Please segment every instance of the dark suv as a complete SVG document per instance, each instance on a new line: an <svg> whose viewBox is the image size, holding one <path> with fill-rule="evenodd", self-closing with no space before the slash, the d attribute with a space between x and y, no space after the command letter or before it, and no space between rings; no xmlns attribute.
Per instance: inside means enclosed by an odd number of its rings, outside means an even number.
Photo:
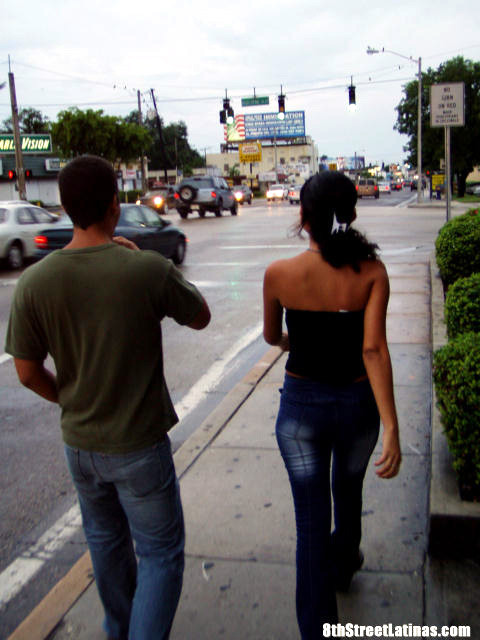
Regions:
<svg viewBox="0 0 480 640"><path fill-rule="evenodd" d="M179 184L175 195L177 211L184 220L191 211L198 211L199 217L204 217L207 211L211 211L217 216L221 216L223 210L229 210L232 215L237 215L238 206L233 193L225 180L221 177L204 175L186 178Z"/></svg>

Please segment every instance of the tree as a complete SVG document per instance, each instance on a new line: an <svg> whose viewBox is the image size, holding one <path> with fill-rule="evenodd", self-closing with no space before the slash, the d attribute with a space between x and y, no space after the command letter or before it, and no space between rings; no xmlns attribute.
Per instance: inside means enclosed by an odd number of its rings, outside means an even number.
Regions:
<svg viewBox="0 0 480 640"><path fill-rule="evenodd" d="M165 126L161 117L163 141L162 143L156 121L147 119L144 120L143 125L150 134L152 142L149 148L145 147L145 151L149 158L149 168L154 170L179 168L183 170L183 174L187 175L191 173L193 168L204 167L204 160L198 152L190 147L188 140L188 133L186 124L182 121L175 123L171 123ZM138 111L134 110L125 119L126 122L138 122Z"/></svg>
<svg viewBox="0 0 480 640"><path fill-rule="evenodd" d="M480 62L474 62L459 56L441 64L436 70L429 68L422 76L422 159L425 170L434 170L440 168L440 162L444 155L444 128L430 126L430 88L431 84L465 82L465 127L451 127L451 152L452 174L457 176L458 194L461 198L465 194L466 178L476 165L480 164ZM414 80L404 87L404 97L396 108L398 113L397 121L394 128L401 133L409 135L410 139L405 148L409 153L409 161L415 165L416 161L418 140L417 129L418 81Z"/></svg>
<svg viewBox="0 0 480 640"><path fill-rule="evenodd" d="M81 111L76 107L59 113L57 122L52 123L51 129L54 144L59 148L64 157L70 157L85 154L92 154L100 156L112 162L127 162L141 156L142 151L150 146L151 138L145 128L115 116L104 115L103 110L93 110Z"/></svg>
<svg viewBox="0 0 480 640"><path fill-rule="evenodd" d="M19 127L21 133L47 133L50 129L50 124L49 119L40 112L40 111L33 108L25 108L20 110L18 115L19 119ZM2 126L2 130L8 133L13 133L13 125L11 117L3 121Z"/></svg>

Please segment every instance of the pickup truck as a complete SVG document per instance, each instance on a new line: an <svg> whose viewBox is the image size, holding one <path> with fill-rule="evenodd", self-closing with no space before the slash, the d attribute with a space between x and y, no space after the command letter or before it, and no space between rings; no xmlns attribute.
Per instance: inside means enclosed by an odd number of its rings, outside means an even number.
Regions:
<svg viewBox="0 0 480 640"><path fill-rule="evenodd" d="M198 211L199 216L203 218L207 211L213 212L217 217L222 215L222 210L229 210L232 215L237 215L238 209L238 205L233 192L224 179L220 177L203 175L186 178L179 184L175 196L177 210L182 219L186 219L191 211Z"/></svg>
<svg viewBox="0 0 480 640"><path fill-rule="evenodd" d="M358 197L361 198L364 196L371 196L377 199L379 198L379 188L374 179L370 179L360 179L359 180L356 186Z"/></svg>

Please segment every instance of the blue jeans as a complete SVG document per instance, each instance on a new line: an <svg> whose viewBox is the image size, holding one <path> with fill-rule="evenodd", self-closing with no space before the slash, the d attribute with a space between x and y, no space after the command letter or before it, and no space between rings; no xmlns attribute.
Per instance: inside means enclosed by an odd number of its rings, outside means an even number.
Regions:
<svg viewBox="0 0 480 640"><path fill-rule="evenodd" d="M169 439L147 449L122 455L106 455L65 447L67 461L78 495L85 533L91 556L98 590L105 612L104 628L108 635L119 640L159 640L168 638L181 592L184 564L184 523L178 482L176 477ZM137 568L136 553L139 559Z"/></svg>
<svg viewBox="0 0 480 640"><path fill-rule="evenodd" d="M294 501L297 535L297 580L296 595L297 617L303 640L317 640L321 637L323 622L338 623L335 587L336 579L352 573L358 560L361 533L362 485L368 462L377 441L379 429L379 415L368 380L341 386L336 386L293 377L286 374L276 426L276 434L282 456L288 472ZM334 501L334 532L331 534L331 493Z"/></svg>

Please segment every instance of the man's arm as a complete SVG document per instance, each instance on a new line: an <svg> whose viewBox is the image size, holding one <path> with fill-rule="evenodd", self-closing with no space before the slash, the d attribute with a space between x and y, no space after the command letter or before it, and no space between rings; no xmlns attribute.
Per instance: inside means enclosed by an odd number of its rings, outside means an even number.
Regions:
<svg viewBox="0 0 480 640"><path fill-rule="evenodd" d="M58 403L58 397L56 377L53 373L46 369L43 361L29 360L14 358L15 365L19 379L22 384L42 397L54 403Z"/></svg>
<svg viewBox="0 0 480 640"><path fill-rule="evenodd" d="M202 296L203 303L202 307L193 320L186 325L189 327L196 330L200 330L206 327L209 323L211 318L211 314L207 303Z"/></svg>

